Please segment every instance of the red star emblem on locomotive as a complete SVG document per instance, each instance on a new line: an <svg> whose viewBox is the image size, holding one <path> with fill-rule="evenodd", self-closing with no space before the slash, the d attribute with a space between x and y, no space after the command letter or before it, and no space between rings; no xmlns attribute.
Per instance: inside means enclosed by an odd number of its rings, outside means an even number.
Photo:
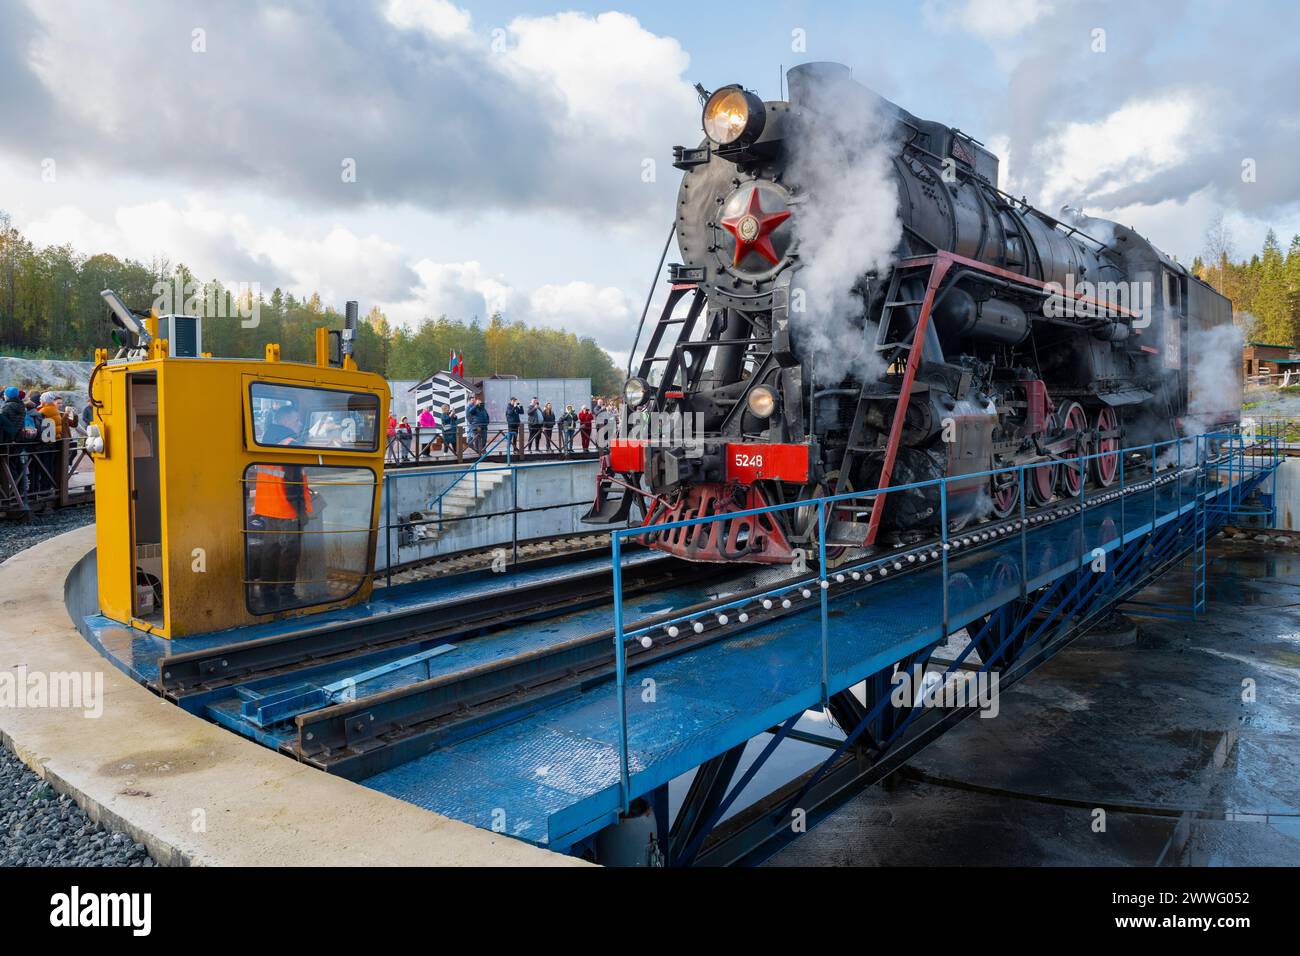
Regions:
<svg viewBox="0 0 1300 956"><path fill-rule="evenodd" d="M788 211L766 213L761 207L759 190L756 186L751 190L748 205L744 212L734 217L722 219L720 224L736 238L736 245L733 266L737 265L753 250L775 266L780 260L771 242L770 234L792 214Z"/></svg>

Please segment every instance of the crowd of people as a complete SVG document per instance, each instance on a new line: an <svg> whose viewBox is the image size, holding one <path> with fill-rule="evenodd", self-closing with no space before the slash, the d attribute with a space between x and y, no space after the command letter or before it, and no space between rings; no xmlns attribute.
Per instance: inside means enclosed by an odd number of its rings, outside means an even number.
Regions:
<svg viewBox="0 0 1300 956"><path fill-rule="evenodd" d="M47 499L59 486L59 443L62 439L82 434L81 416L75 407L54 391L26 390L12 384L3 390L0 408L0 454L5 457L13 485L0 490L0 496L10 498L16 489L20 501L14 503L20 512L30 512L29 501Z"/></svg>
<svg viewBox="0 0 1300 956"><path fill-rule="evenodd" d="M387 428L389 458L394 461L425 460L442 454L461 462L467 453L482 455L496 438L503 435L514 457L548 453L564 456L602 451L600 436L611 433L619 414L618 402L595 398L591 406L567 404L559 411L552 402L543 402L535 395L526 406L516 397L510 397L501 421L493 421L480 395L469 402L463 421L450 405L444 404L438 413L428 407L421 411L413 425L408 416L389 416ZM498 442L493 451L505 454L506 449Z"/></svg>

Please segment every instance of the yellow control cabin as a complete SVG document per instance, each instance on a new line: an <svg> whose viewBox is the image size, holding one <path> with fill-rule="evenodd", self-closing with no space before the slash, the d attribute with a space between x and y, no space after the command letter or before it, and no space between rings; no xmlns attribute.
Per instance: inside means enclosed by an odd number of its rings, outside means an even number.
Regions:
<svg viewBox="0 0 1300 956"><path fill-rule="evenodd" d="M141 345L112 360L100 349L91 386L95 425L89 441L95 460L98 587L102 614L168 639L358 603L367 599L372 586L389 395L385 378L359 370L345 347L331 360L330 332L317 330L315 364L280 361L278 345L267 345L265 360L173 356L167 340L156 338L160 317L152 313L142 323ZM342 341L350 346L351 324Z"/></svg>

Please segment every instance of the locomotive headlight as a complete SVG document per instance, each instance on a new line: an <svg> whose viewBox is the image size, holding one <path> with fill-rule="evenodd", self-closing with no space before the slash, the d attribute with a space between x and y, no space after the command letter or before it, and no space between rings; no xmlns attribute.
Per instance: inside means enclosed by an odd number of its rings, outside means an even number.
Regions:
<svg viewBox="0 0 1300 956"><path fill-rule="evenodd" d="M768 418L775 412L777 401L775 392L767 386L759 385L749 391L747 398L747 404L750 412L759 418L764 419Z"/></svg>
<svg viewBox="0 0 1300 956"><path fill-rule="evenodd" d="M626 381L623 391L623 397L629 407L638 407L644 400L648 390L647 384L642 378L634 377Z"/></svg>
<svg viewBox="0 0 1300 956"><path fill-rule="evenodd" d="M747 145L759 137L765 125L765 108L761 99L737 85L731 85L719 89L710 96L704 107L702 121L704 131L709 138L720 145Z"/></svg>

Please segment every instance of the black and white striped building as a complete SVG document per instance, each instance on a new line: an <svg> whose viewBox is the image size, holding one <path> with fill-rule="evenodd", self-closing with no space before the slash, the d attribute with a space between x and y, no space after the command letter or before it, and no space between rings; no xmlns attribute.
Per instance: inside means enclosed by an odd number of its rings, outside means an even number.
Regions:
<svg viewBox="0 0 1300 956"><path fill-rule="evenodd" d="M443 405L450 405L463 423L468 404L477 391L472 384L446 370L442 370L416 384L410 391L415 403L415 416L428 407L435 415L440 415Z"/></svg>

